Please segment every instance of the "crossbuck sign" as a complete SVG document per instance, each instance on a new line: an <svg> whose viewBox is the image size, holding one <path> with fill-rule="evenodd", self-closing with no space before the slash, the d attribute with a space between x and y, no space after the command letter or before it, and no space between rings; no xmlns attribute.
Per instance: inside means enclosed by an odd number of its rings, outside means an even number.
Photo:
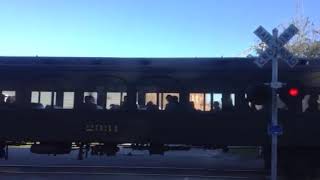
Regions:
<svg viewBox="0 0 320 180"><path fill-rule="evenodd" d="M287 62L287 63L290 67L294 67L298 62L299 61L295 58L293 56L285 47L282 47L287 43L288 43L291 38L299 31L294 25L290 25L279 37L274 37L266 30L261 26L254 32L262 41L268 45L268 47L260 56L255 62L259 67L263 67L266 63L274 58L278 58L277 57L278 54L279 58Z"/></svg>
<svg viewBox="0 0 320 180"><path fill-rule="evenodd" d="M262 41L268 45L267 49L254 61L259 67L263 67L268 61L272 60L272 80L270 84L272 91L272 104L271 125L268 130L272 136L272 145L271 150L272 152L271 157L271 180L277 180L277 143L278 141L277 136L282 134L282 128L278 124L278 120L277 113L278 115L277 96L277 89L282 87L282 83L278 82L278 60L281 59L285 61L290 67L294 67L298 62L298 61L284 46L294 35L298 33L298 29L294 25L290 25L278 38L278 30L274 29L272 35L268 32L261 26L254 32Z"/></svg>

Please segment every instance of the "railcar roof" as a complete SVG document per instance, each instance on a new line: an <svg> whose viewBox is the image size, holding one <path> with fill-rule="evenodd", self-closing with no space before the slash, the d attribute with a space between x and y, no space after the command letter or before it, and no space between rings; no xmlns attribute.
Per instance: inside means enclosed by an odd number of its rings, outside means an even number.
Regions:
<svg viewBox="0 0 320 180"><path fill-rule="evenodd" d="M145 66L162 67L162 66L179 68L180 67L195 67L199 66L220 67L229 68L254 67L256 66L253 62L255 58L229 57L225 58L199 57L184 57L150 58L145 57L141 58L137 58L105 57L59 57L25 56L27 57L19 56L0 56L0 66L6 65L13 66L43 65L74 66L97 66L101 67L106 66L115 66L120 67L125 66L129 66L133 67L138 66ZM301 62L300 65L305 65L307 64L313 67L320 67L320 59L300 59ZM280 62L280 66L284 66L284 62ZM268 63L267 68L272 63Z"/></svg>

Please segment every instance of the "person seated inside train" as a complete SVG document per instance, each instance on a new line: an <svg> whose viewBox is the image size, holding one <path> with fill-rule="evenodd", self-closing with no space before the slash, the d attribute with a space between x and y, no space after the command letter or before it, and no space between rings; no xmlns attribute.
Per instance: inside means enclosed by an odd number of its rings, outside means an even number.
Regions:
<svg viewBox="0 0 320 180"><path fill-rule="evenodd" d="M305 112L319 112L319 105L318 100L319 96L317 95L311 95L308 102L308 107Z"/></svg>
<svg viewBox="0 0 320 180"><path fill-rule="evenodd" d="M16 105L16 101L15 96L8 96L5 103L6 103L8 107L14 108Z"/></svg>
<svg viewBox="0 0 320 180"><path fill-rule="evenodd" d="M0 94L0 108L7 108L11 109L12 108L16 108L15 96L5 96L4 94Z"/></svg>
<svg viewBox="0 0 320 180"><path fill-rule="evenodd" d="M214 101L213 104L213 110L211 111L216 112L220 112L221 111L220 104L218 101Z"/></svg>
<svg viewBox="0 0 320 180"><path fill-rule="evenodd" d="M195 105L193 101L189 101L191 102L188 102L187 107L187 111L189 112L193 112L198 110L195 109Z"/></svg>
<svg viewBox="0 0 320 180"><path fill-rule="evenodd" d="M8 96L6 100L6 103L10 104L14 104L16 100L15 96Z"/></svg>
<svg viewBox="0 0 320 180"><path fill-rule="evenodd" d="M146 105L146 110L149 111L158 111L159 110L158 106L151 101L149 101Z"/></svg>
<svg viewBox="0 0 320 180"><path fill-rule="evenodd" d="M124 96L123 99L123 101L120 106L120 109L125 109L125 110L129 109L129 104L128 103L127 96Z"/></svg>
<svg viewBox="0 0 320 180"><path fill-rule="evenodd" d="M166 98L167 102L168 102L165 107L165 110L168 111L175 111L179 110L179 106L178 97L169 95L167 95Z"/></svg>
<svg viewBox="0 0 320 180"><path fill-rule="evenodd" d="M222 111L230 111L228 112L233 111L235 110L233 105L231 97L227 97L224 99L222 99L223 105Z"/></svg>
<svg viewBox="0 0 320 180"><path fill-rule="evenodd" d="M124 96L124 99L120 106L120 110L125 110L126 111L130 109L130 105L128 101L128 97L126 96ZM136 104L133 108L132 106L133 109L137 109L137 105Z"/></svg>
<svg viewBox="0 0 320 180"><path fill-rule="evenodd" d="M87 96L85 96L84 99L84 103L82 105L82 109L93 110L98 109L97 105L95 104L95 100L93 96L89 95Z"/></svg>

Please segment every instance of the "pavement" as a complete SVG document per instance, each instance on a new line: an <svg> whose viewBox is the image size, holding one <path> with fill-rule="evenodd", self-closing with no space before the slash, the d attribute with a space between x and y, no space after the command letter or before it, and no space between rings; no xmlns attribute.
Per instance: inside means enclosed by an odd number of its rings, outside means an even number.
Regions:
<svg viewBox="0 0 320 180"><path fill-rule="evenodd" d="M120 152L115 156L94 156L89 153L87 158L81 160L77 160L78 154L77 150L72 151L72 153L67 155L47 155L31 154L29 147L9 147L9 160L0 160L0 179L24 179L28 180L57 179L61 180L66 179L109 179L113 180L122 179L145 179L192 180L213 179L217 180L244 179L265 179L263 168L263 160L257 157L257 153L245 151L247 150L230 150L232 152L224 153L220 150L208 150L193 148L188 151L175 151L167 152L163 155L149 155L149 151L141 151L124 148L120 148Z"/></svg>

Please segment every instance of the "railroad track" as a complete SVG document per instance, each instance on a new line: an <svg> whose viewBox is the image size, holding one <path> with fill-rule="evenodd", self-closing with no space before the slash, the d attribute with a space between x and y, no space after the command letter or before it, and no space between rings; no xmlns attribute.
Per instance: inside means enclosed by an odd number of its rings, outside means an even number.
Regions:
<svg viewBox="0 0 320 180"><path fill-rule="evenodd" d="M26 165L0 165L0 174L32 174L37 175L41 174L52 175L70 175L74 174L81 175L112 175L147 176L156 176L179 177L209 178L232 179L251 179L264 177L266 174L266 172L262 170L228 169L229 170L219 169L193 168L167 167L144 167L122 166L79 166L67 165L69 166L61 165L48 166Z"/></svg>

